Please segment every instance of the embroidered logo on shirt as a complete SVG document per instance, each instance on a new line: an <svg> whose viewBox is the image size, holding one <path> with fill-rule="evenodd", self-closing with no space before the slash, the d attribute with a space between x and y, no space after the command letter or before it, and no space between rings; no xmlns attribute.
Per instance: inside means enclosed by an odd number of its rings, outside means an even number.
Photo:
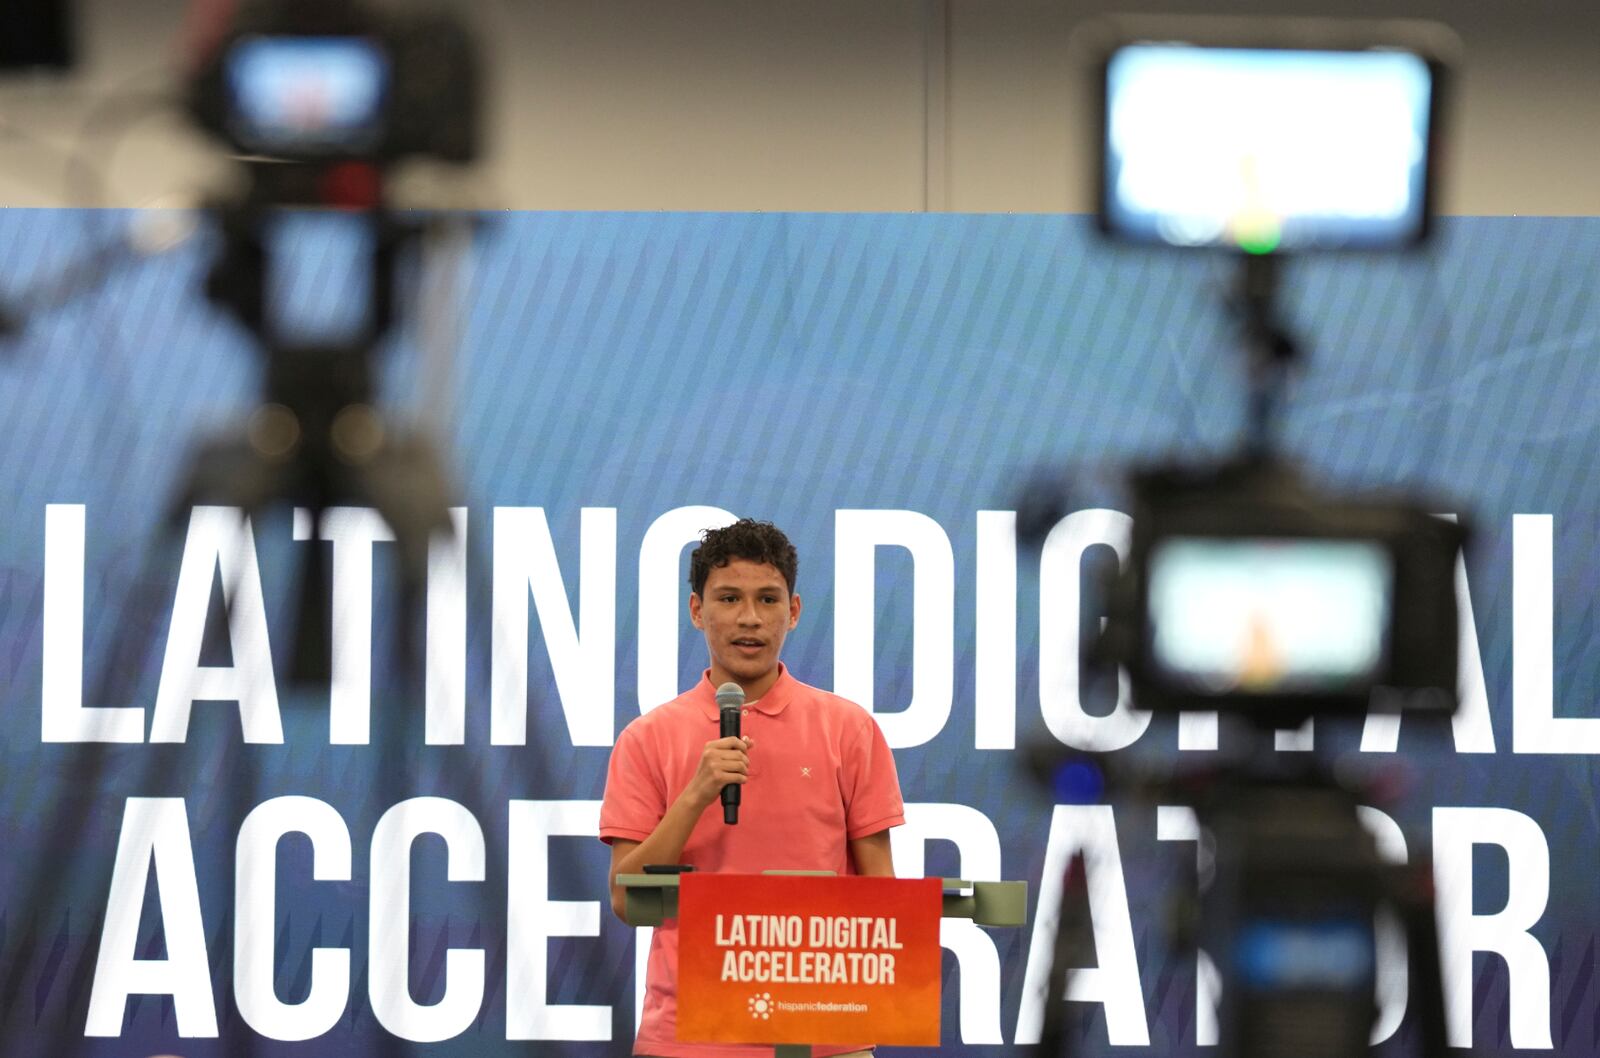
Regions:
<svg viewBox="0 0 1600 1058"><path fill-rule="evenodd" d="M801 776L805 778L811 778L811 771L810 767L801 767Z"/></svg>

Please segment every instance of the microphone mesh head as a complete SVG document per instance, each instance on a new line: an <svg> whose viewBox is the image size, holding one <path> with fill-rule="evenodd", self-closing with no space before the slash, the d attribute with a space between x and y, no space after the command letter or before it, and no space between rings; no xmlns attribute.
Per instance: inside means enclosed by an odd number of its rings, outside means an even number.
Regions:
<svg viewBox="0 0 1600 1058"><path fill-rule="evenodd" d="M718 687L715 694L717 703L720 709L739 708L743 706L746 697L743 688L736 683L730 681Z"/></svg>

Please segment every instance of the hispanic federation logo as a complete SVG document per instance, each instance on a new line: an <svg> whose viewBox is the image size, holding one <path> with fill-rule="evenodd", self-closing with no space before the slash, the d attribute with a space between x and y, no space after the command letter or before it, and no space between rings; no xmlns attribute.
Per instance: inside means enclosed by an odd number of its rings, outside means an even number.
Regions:
<svg viewBox="0 0 1600 1058"><path fill-rule="evenodd" d="M751 996L748 1001L748 1009L752 1019L763 1020L769 1020L773 1006L770 993L762 992Z"/></svg>

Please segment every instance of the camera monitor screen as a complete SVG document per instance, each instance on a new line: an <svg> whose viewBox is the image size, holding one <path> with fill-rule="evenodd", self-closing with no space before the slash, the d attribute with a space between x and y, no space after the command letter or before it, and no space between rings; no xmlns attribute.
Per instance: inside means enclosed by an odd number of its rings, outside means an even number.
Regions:
<svg viewBox="0 0 1600 1058"><path fill-rule="evenodd" d="M1169 682L1195 695L1287 695L1335 693L1373 683L1384 674L1393 601L1394 569L1391 552L1377 540L1314 538L1235 538L1175 536L1158 541L1149 553L1147 593L1148 649L1156 670Z"/></svg>
<svg viewBox="0 0 1600 1058"><path fill-rule="evenodd" d="M1253 253L1311 249L1379 249L1409 245L1423 237L1429 212L1428 169L1435 90L1432 65L1419 54L1398 50L1324 51L1137 43L1114 49L1106 64L1101 218L1110 233L1137 241L1189 247L1229 247Z"/></svg>
<svg viewBox="0 0 1600 1058"><path fill-rule="evenodd" d="M388 88L390 61L379 45L371 39L356 36L324 37L260 36L243 39L232 48L225 63L230 105L229 127L239 145L264 153L297 154L361 153L372 148L383 132L383 107Z"/></svg>

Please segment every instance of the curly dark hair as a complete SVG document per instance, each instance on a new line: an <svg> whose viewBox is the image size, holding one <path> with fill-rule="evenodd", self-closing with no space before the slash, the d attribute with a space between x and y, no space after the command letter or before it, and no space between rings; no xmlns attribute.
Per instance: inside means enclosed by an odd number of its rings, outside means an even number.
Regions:
<svg viewBox="0 0 1600 1058"><path fill-rule="evenodd" d="M706 530L702 536L702 543L691 553L689 581L693 591L702 594L711 569L727 566L734 558L772 565L784 576L790 595L794 593L798 562L797 551L785 534L772 523L745 518L722 528Z"/></svg>

